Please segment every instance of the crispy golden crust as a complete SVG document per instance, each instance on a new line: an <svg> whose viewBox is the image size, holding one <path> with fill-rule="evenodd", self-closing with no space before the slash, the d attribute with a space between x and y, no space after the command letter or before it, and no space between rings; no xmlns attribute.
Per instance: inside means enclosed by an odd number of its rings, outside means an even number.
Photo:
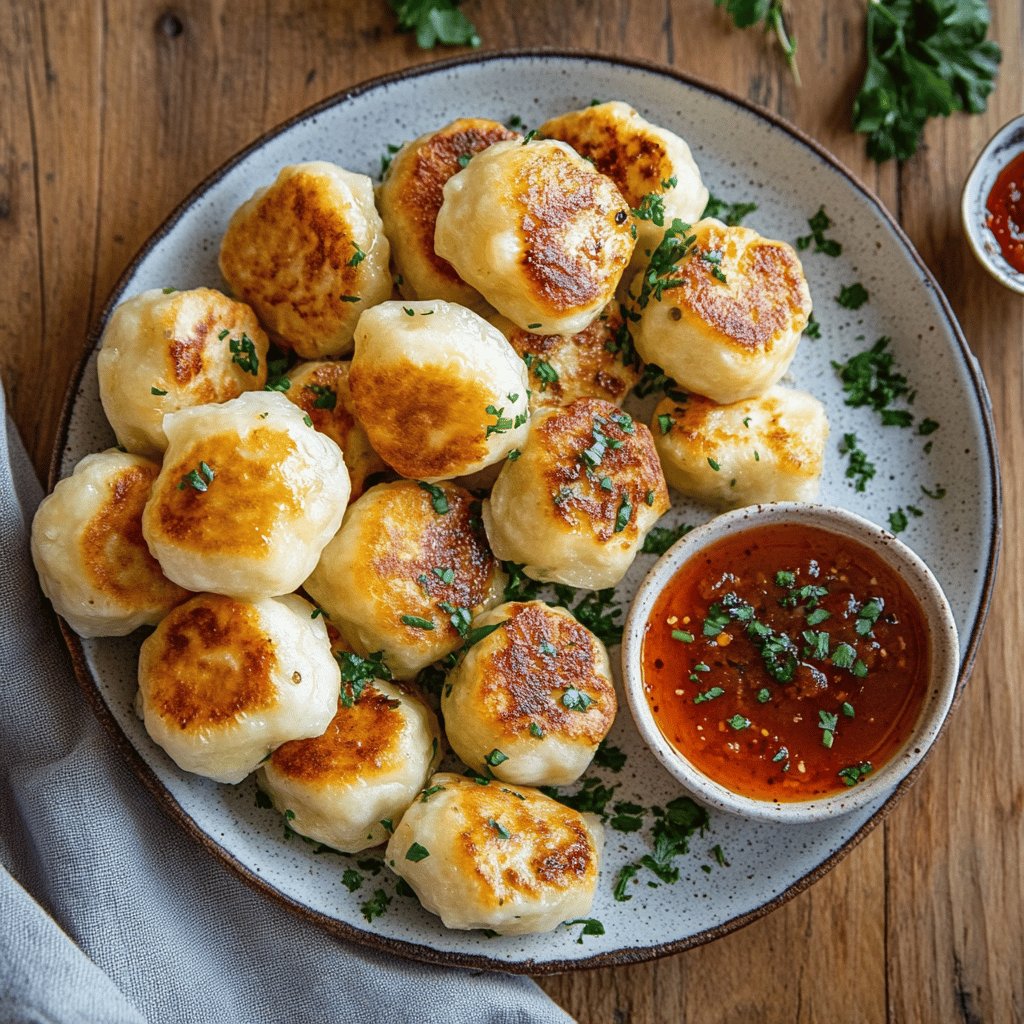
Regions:
<svg viewBox="0 0 1024 1024"><path fill-rule="evenodd" d="M531 434L530 444L541 446L548 454L543 471L545 486L551 496L550 514L568 526L589 529L598 540L605 542L617 534L620 540L629 544L638 536L637 508L654 508L661 514L669 508L667 489L650 432L645 426L626 417L629 431L622 426L623 413L615 406L599 399L582 399L538 419ZM600 461L592 467L583 454L594 448L596 442L601 450ZM618 518L625 503L632 511L621 525ZM598 443L595 431L610 443Z"/></svg>
<svg viewBox="0 0 1024 1024"><path fill-rule="evenodd" d="M147 677L149 710L185 734L200 734L210 727L220 726L242 716L252 716L268 710L277 703L273 675L277 662L274 643L263 630L258 611L247 603L216 595L200 595L168 613L144 648L139 670Z"/></svg>
<svg viewBox="0 0 1024 1024"><path fill-rule="evenodd" d="M322 736L283 744L271 756L271 766L280 775L311 787L326 786L370 769L376 773L390 771L398 767L404 719L396 710L396 702L368 683L357 701L350 708L342 705Z"/></svg>
<svg viewBox="0 0 1024 1024"><path fill-rule="evenodd" d="M373 449L366 432L356 418L355 406L349 383L350 362L326 360L299 364L289 372L290 387L284 392L287 398L299 407L312 421L315 428L332 439L341 449L351 482L351 501L363 494L366 477L388 470L386 464Z"/></svg>
<svg viewBox="0 0 1024 1024"><path fill-rule="evenodd" d="M609 345L614 340L622 322L618 304L610 303L598 318L582 331L572 335L540 335L520 328L505 318L497 317L491 320L503 333L518 354L528 361L532 409L567 405L579 398L594 397L621 404L639 377L639 369L625 365Z"/></svg>
<svg viewBox="0 0 1024 1024"><path fill-rule="evenodd" d="M485 430L488 419L484 409L493 403L493 392L478 381L439 364L430 367L430 386L425 385L423 366L410 360L390 360L378 363L368 361L353 365L350 377L356 412L363 421L370 423L377 450L383 459L399 473L409 477L438 478L453 474L459 466L470 464L486 456ZM434 439L428 447L422 442L425 435Z"/></svg>
<svg viewBox="0 0 1024 1024"><path fill-rule="evenodd" d="M302 496L289 477L289 460L298 450L288 434L279 429L257 427L246 436L244 446L236 432L213 434L189 446L175 462L164 470L167 481L156 493L147 511L149 535L183 549L248 557L261 557L272 543L274 530L302 513ZM187 482L188 475L204 461L215 473L207 491L199 491Z"/></svg>
<svg viewBox="0 0 1024 1024"><path fill-rule="evenodd" d="M533 723L545 734L553 733L596 745L606 734L615 718L617 704L613 686L601 671L607 661L591 633L573 618L549 608L542 602L515 602L500 606L506 624L479 643L487 645L476 654L474 701L484 715L508 737L523 737ZM568 690L577 690L593 702L584 711L568 709L561 700Z"/></svg>
<svg viewBox="0 0 1024 1024"><path fill-rule="evenodd" d="M493 121L477 118L462 118L405 146L393 159L379 193L382 216L396 265L404 279L402 289L410 298L442 298L470 305L480 296L462 280L450 263L435 253L434 236L437 214L443 202L443 185L463 168L460 159L479 152L495 142L518 138L518 134Z"/></svg>

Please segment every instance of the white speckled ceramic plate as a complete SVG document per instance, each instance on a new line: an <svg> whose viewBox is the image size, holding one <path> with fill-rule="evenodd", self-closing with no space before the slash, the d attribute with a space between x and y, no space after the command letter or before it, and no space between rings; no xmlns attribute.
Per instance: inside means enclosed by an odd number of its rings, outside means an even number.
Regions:
<svg viewBox="0 0 1024 1024"><path fill-rule="evenodd" d="M771 116L663 69L575 54L493 54L432 65L367 84L325 102L261 139L204 182L160 228L124 274L97 326L69 397L50 482L68 473L83 455L113 443L99 403L93 350L109 311L125 297L151 287L219 285L218 244L232 210L287 163L324 158L376 177L385 148L461 116L520 117L529 125L597 98L621 98L688 140L711 190L720 197L759 204L747 221L769 236L792 240L807 233L807 221L823 203L844 250L839 258L803 253L822 338L804 339L792 368L792 380L825 400L833 426L821 498L883 524L896 507L921 509L901 537L930 564L950 598L961 635L966 679L987 610L999 539L999 490L994 436L982 376L937 285L888 213L830 155ZM708 834L693 839L676 884L663 885L644 872L630 888L628 903L612 898L617 872L649 850L651 815L642 831L626 834L610 829L593 916L604 924L604 934L581 936L580 925L539 936L503 938L447 930L412 899L395 894L386 913L367 924L360 907L377 888L394 895L394 879L384 870L351 893L341 881L348 857L316 855L310 845L284 836L279 816L254 804L254 782L225 787L181 772L150 742L132 709L138 639L83 641L67 632L83 688L141 776L180 823L250 882L343 936L405 955L451 964L535 973L648 959L709 940L770 910L821 875L877 821L896 793L826 826L758 825L715 813ZM889 336L896 363L915 388L914 415L941 423L927 438L910 429L883 427L871 409L847 407L832 364L866 348L882 335ZM622 770L593 769L619 800L662 805L680 792L642 743L624 706L610 739L628 755ZM846 480L837 442L852 431L877 465L877 476L862 494ZM836 304L840 287L858 281L868 289L871 301L854 313ZM706 520L710 512L677 497L663 525ZM625 606L654 558L642 554L618 591ZM730 865L718 866L710 852L718 844ZM947 493L940 501L922 494L940 487Z"/></svg>

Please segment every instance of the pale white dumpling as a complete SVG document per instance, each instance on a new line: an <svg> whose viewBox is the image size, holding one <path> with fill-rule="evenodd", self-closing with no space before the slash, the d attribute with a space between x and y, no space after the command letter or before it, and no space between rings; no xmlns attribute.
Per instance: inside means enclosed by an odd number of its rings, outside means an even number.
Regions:
<svg viewBox="0 0 1024 1024"><path fill-rule="evenodd" d="M365 430L357 419L349 381L350 362L336 360L322 360L297 364L289 370L285 379L288 386L281 392L311 418L315 428L334 440L341 450L351 483L350 501L356 499L364 492L366 479L387 472L387 466L373 449ZM284 381L279 381L277 387L284 387Z"/></svg>
<svg viewBox="0 0 1024 1024"><path fill-rule="evenodd" d="M320 161L284 167L273 184L258 191L233 214L220 249L220 269L234 292L251 305L274 339L308 359L346 354L351 351L353 331L361 312L388 298L392 290L388 242L374 204L373 185L367 176L353 173L331 163Z"/></svg>
<svg viewBox="0 0 1024 1024"><path fill-rule="evenodd" d="M665 228L678 218L689 225L699 220L710 197L687 143L671 131L651 124L623 101L608 101L553 118L541 125L539 134L566 142L583 156L592 160L598 170L613 180L629 205L635 209L642 208L645 195L655 194L661 202L663 226L658 226L653 219L636 219L637 251L654 250L663 237Z"/></svg>
<svg viewBox="0 0 1024 1024"><path fill-rule="evenodd" d="M569 785L583 774L614 721L617 705L608 656L603 644L567 611L535 601L505 603L474 619L473 630L499 626L475 643L448 676L441 695L446 735L455 754L480 773L488 769L498 779L524 785Z"/></svg>
<svg viewBox="0 0 1024 1024"><path fill-rule="evenodd" d="M150 456L159 456L168 444L162 427L164 415L192 406L228 401L246 391L262 390L266 381L268 339L250 307L208 287L179 292L171 288L149 290L124 301L113 312L103 334L97 364L101 403L120 444L128 450Z"/></svg>
<svg viewBox="0 0 1024 1024"><path fill-rule="evenodd" d="M31 530L31 551L42 589L57 611L79 635L83 637L125 635L143 625L153 625L189 595L166 578L142 538L141 515L160 467L141 457L113 449L85 457L38 507Z"/></svg>
<svg viewBox="0 0 1024 1024"><path fill-rule="evenodd" d="M636 348L643 360L661 367L682 389L703 395L719 403L731 403L759 395L785 375L812 310L809 290L797 254L788 243L765 239L752 229L740 226L730 227L710 218L693 227L694 243L669 276L673 286L663 289L660 299L646 290L640 274L631 286L634 311L641 319L631 327Z"/></svg>
<svg viewBox="0 0 1024 1024"><path fill-rule="evenodd" d="M491 553L480 520L480 504L465 490L451 484L429 485L404 480L373 487L349 507L340 530L324 550L316 569L305 583L306 592L330 615L330 620L356 652L364 656L380 651L396 678L406 679L461 646L473 616L499 602L506 580Z"/></svg>
<svg viewBox="0 0 1024 1024"><path fill-rule="evenodd" d="M435 248L497 310L521 328L544 334L572 334L583 330L610 301L633 252L632 219L628 205L613 182L561 141L546 140L497 142L475 156L444 185L444 201L436 219Z"/></svg>
<svg viewBox="0 0 1024 1024"><path fill-rule="evenodd" d="M806 392L775 385L759 397L723 406L693 394L680 403L667 398L656 407L651 427L668 484L684 495L728 507L775 501L812 501L817 497L829 428L823 404Z"/></svg>
<svg viewBox="0 0 1024 1024"><path fill-rule="evenodd" d="M580 397L597 397L621 405L640 376L639 367L623 361L618 350L618 337L624 322L617 303L612 303L583 331L570 335L542 335L519 328L505 317L495 316L490 320L504 335L527 364L531 391L530 408L535 411L542 407L566 405Z"/></svg>
<svg viewBox="0 0 1024 1024"><path fill-rule="evenodd" d="M269 753L286 741L321 735L333 718L338 705L341 671L331 652L325 625L310 603L295 595L246 602L219 595L201 594L174 609L143 643L140 651L138 708L150 737L184 770L222 782L237 783L251 773Z"/></svg>
<svg viewBox="0 0 1024 1024"><path fill-rule="evenodd" d="M409 884L427 910L440 916L446 927L456 929L490 929L505 936L551 931L565 921L588 915L596 890L604 829L594 816L584 815L534 790L493 782L485 786L461 775L439 773L431 777L423 797L410 805L387 845L386 864Z"/></svg>
<svg viewBox="0 0 1024 1024"><path fill-rule="evenodd" d="M277 392L248 393L226 404L195 407L167 417L164 424L170 446L143 515L143 535L167 577L189 589L247 597L275 596L296 590L315 566L322 550L338 529L348 501L349 480L341 452L334 442L308 425L300 411Z"/></svg>
<svg viewBox="0 0 1024 1024"><path fill-rule="evenodd" d="M386 842L390 833L384 822L396 822L421 791L439 759L439 730L436 717L420 698L388 682L374 679L357 692L343 685L341 704L322 736L283 743L259 771L259 784L279 811L288 815L288 826L298 833L342 852L354 853Z"/></svg>
<svg viewBox="0 0 1024 1024"><path fill-rule="evenodd" d="M480 118L460 118L440 129L423 135L403 146L391 161L377 195L378 205L389 242L399 290L403 296L412 299L443 299L482 312L489 308L479 293L459 277L452 265L435 252L434 241L436 217L443 200L443 186L475 154L495 142L519 138L518 134L498 122Z"/></svg>
<svg viewBox="0 0 1024 1024"><path fill-rule="evenodd" d="M581 399L563 408L545 410L533 416L530 434L517 459L506 461L483 510L489 544L498 558L524 564L524 572L535 579L594 589L613 586L625 575L651 526L670 508L667 489L650 431L616 406L598 399Z"/></svg>
<svg viewBox="0 0 1024 1024"><path fill-rule="evenodd" d="M434 482L472 473L499 461L524 440L528 427L527 369L500 331L468 309L438 300L428 302L386 302L367 312L359 322L349 379L356 411L376 452L401 475Z"/></svg>

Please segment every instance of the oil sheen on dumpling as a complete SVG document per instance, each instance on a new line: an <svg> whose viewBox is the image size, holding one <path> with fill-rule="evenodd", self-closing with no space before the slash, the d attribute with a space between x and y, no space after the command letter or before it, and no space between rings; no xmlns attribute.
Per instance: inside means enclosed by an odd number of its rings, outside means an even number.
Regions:
<svg viewBox="0 0 1024 1024"><path fill-rule="evenodd" d="M427 910L440 916L446 927L456 929L490 929L505 936L551 931L565 921L588 916L596 890L603 829L595 817L583 815L535 790L496 782L484 785L460 775L439 772L430 778L423 797L410 805L387 845L386 864L409 884Z"/></svg>
<svg viewBox="0 0 1024 1024"><path fill-rule="evenodd" d="M124 636L142 625L153 625L189 594L166 578L143 540L141 525L142 512L160 467L141 457L112 449L85 457L39 506L32 524L31 551L42 589L56 610L80 636Z"/></svg>
<svg viewBox="0 0 1024 1024"><path fill-rule="evenodd" d="M307 359L343 355L351 351L354 327L361 313L391 295L392 283L389 266L390 248L374 203L372 180L322 161L284 167L273 184L259 191L236 211L230 222L220 250L220 268L235 294L250 304L275 339Z"/></svg>
<svg viewBox="0 0 1024 1024"><path fill-rule="evenodd" d="M246 602L220 595L201 594L174 609L142 644L139 667L139 709L150 737L184 770L222 782L237 783L254 770L269 753L286 741L321 735L331 721L339 704L340 671L330 649L326 628L311 604L296 595Z"/></svg>
<svg viewBox="0 0 1024 1024"><path fill-rule="evenodd" d="M484 312L488 306L476 290L462 280L450 263L435 252L434 237L436 218L443 199L443 186L472 156L495 142L519 138L518 134L498 122L477 118L460 118L441 129L425 134L403 146L392 159L378 192L378 202L402 296L413 299L441 299Z"/></svg>
<svg viewBox="0 0 1024 1024"><path fill-rule="evenodd" d="M752 229L740 226L730 227L710 218L693 226L694 244L672 273L673 286L663 291L660 300L651 295L632 330L637 350L644 361L658 365L684 389L725 404L760 395L781 378L790 365L811 311L810 294L798 256L788 243L765 239ZM638 277L630 288L634 297L642 295L642 280Z"/></svg>
<svg viewBox="0 0 1024 1024"><path fill-rule="evenodd" d="M569 785L583 774L614 721L617 705L608 656L603 644L568 611L535 601L503 603L473 621L474 630L498 624L497 628L474 644L447 677L441 696L446 735L456 755L480 773L487 769L498 779L524 785Z"/></svg>
<svg viewBox="0 0 1024 1024"><path fill-rule="evenodd" d="M247 597L275 596L296 590L315 566L323 548L338 529L349 498L349 480L340 449L330 438L308 425L298 409L277 392L248 393L226 404L195 407L166 417L165 428L170 444L143 516L143 535L167 577L189 589Z"/></svg>
<svg viewBox="0 0 1024 1024"><path fill-rule="evenodd" d="M259 784L280 812L287 815L290 829L337 850L353 853L385 842L390 834L383 821L397 821L423 788L439 757L439 729L436 717L420 697L387 682L374 679L357 694L344 686L337 712L322 736L288 742L277 748L259 772Z"/></svg>
<svg viewBox="0 0 1024 1024"><path fill-rule="evenodd" d="M675 217L690 225L699 219L707 203L709 194L686 142L675 133L649 123L625 102L612 101L593 105L554 118L541 125L539 134L566 142L583 156L591 159L598 170L613 180L631 207L640 209L645 196L652 194L658 197L664 211L664 225L670 225ZM652 220L637 218L638 252L655 249L665 231Z"/></svg>
<svg viewBox="0 0 1024 1024"><path fill-rule="evenodd" d="M283 391L284 395L310 417L315 428L334 440L342 452L351 483L351 501L363 494L367 478L387 471L387 466L374 450L364 429L357 419L349 382L350 363L336 360L325 360L296 364L287 374L288 387Z"/></svg>
<svg viewBox="0 0 1024 1024"><path fill-rule="evenodd" d="M578 398L597 397L620 405L639 378L639 370L624 363L617 352L617 336L623 322L618 303L611 303L587 328L573 335L543 335L521 329L505 318L496 315L491 321L500 330L527 364L531 391L530 405L533 411L543 407L567 405Z"/></svg>
<svg viewBox="0 0 1024 1024"><path fill-rule="evenodd" d="M365 657L381 650L395 677L405 679L461 646L473 616L499 602L506 580L489 549L480 519L480 504L466 490L451 484L429 485L406 480L374 486L349 507L340 530L324 550L316 569L304 585L307 592L329 614L331 622L357 653Z"/></svg>
<svg viewBox="0 0 1024 1024"><path fill-rule="evenodd" d="M594 589L615 585L625 575L651 526L670 508L667 489L650 431L616 406L598 399L581 399L564 408L544 410L533 417L530 433L518 459L506 461L483 511L489 542L498 558L524 564L524 572L532 578Z"/></svg>
<svg viewBox="0 0 1024 1024"><path fill-rule="evenodd" d="M806 392L775 385L762 396L722 406L694 394L681 403L666 397L655 409L651 428L668 483L684 495L728 507L775 501L811 501L817 497L829 428L823 404Z"/></svg>
<svg viewBox="0 0 1024 1024"><path fill-rule="evenodd" d="M150 456L159 456L168 444L162 427L164 415L192 406L227 401L246 391L263 390L267 375L266 358L269 341L250 307L211 288L184 291L153 289L126 300L115 309L103 333L97 364L101 403L120 444L128 450Z"/></svg>
<svg viewBox="0 0 1024 1024"><path fill-rule="evenodd" d="M562 142L544 140L498 142L472 158L444 187L444 201L437 216L435 248L493 307L521 328L543 334L572 334L584 330L612 298L633 251L632 219L628 205L613 182Z"/></svg>
<svg viewBox="0 0 1024 1024"><path fill-rule="evenodd" d="M470 474L501 460L526 437L528 426L527 368L500 332L472 311L454 304L436 300L428 302L386 302L367 312L359 322L349 380L356 411L376 452L403 477L434 481Z"/></svg>

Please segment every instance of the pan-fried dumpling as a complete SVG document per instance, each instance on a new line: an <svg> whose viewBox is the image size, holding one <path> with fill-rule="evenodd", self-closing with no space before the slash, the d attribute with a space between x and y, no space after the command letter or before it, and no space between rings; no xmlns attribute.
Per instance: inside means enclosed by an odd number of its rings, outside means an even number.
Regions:
<svg viewBox="0 0 1024 1024"><path fill-rule="evenodd" d="M651 428L668 483L682 494L719 505L735 507L773 501L813 501L817 496L829 426L822 403L806 392L775 385L762 396L722 406L694 394L681 403L667 397L655 409Z"/></svg>
<svg viewBox="0 0 1024 1024"><path fill-rule="evenodd" d="M765 239L752 229L740 226L730 227L709 218L693 227L694 243L671 275L676 284L636 309L641 319L631 328L637 350L644 361L658 365L684 389L726 405L761 394L782 377L790 365L811 311L810 293L797 254L787 243ZM630 288L634 297L642 296L642 280L639 276Z"/></svg>
<svg viewBox="0 0 1024 1024"><path fill-rule="evenodd" d="M307 592L330 615L330 620L356 652L364 657L380 651L396 678L406 679L461 646L473 616L499 602L506 580L489 549L480 522L480 505L467 491L452 484L431 485L406 480L374 486L349 507L340 530L324 550L315 571L304 584Z"/></svg>
<svg viewBox="0 0 1024 1024"><path fill-rule="evenodd" d="M349 381L350 363L336 360L324 360L297 364L287 374L288 385L282 393L312 419L315 428L330 437L341 449L351 484L351 501L363 494L366 478L387 472L387 466L371 446L366 432L357 419Z"/></svg>
<svg viewBox="0 0 1024 1024"><path fill-rule="evenodd" d="M146 459L113 449L85 457L39 506L32 524L31 550L42 588L56 610L78 634L84 637L126 635L142 625L154 625L188 593L167 579L143 540L140 518L160 467Z"/></svg>
<svg viewBox="0 0 1024 1024"><path fill-rule="evenodd" d="M256 192L232 217L220 249L220 269L236 295L248 302L275 339L307 359L343 355L351 351L354 326L363 311L390 297L392 286L389 264L389 245L374 203L372 180L322 161L284 167L273 184Z"/></svg>
<svg viewBox="0 0 1024 1024"><path fill-rule="evenodd" d="M373 447L387 463L403 476L432 482L470 474L501 460L526 437L528 420L527 369L500 331L466 308L438 300L427 302L386 302L363 315L356 330L356 348L349 377L355 408Z"/></svg>
<svg viewBox="0 0 1024 1024"><path fill-rule="evenodd" d="M225 404L194 407L166 417L164 426L170 445L143 515L143 535L168 578L189 589L249 598L285 594L297 589L316 564L322 550L339 527L349 497L349 480L341 452L331 439L313 428L294 405L277 392L247 393Z"/></svg>
<svg viewBox="0 0 1024 1024"><path fill-rule="evenodd" d="M489 542L498 558L524 564L524 572L532 578L594 589L613 586L625 575L651 526L670 508L667 489L650 431L616 406L598 399L581 399L564 408L544 410L533 417L530 434L517 459L506 461L483 511Z"/></svg>
<svg viewBox="0 0 1024 1024"><path fill-rule="evenodd" d="M158 457L168 445L162 426L164 415L192 406L228 401L246 391L262 390L266 381L268 339L250 307L211 288L184 291L153 289L130 298L115 308L103 334L97 365L101 403L120 444L130 451Z"/></svg>
<svg viewBox="0 0 1024 1024"><path fill-rule="evenodd" d="M401 294L410 299L441 299L484 312L488 305L476 290L462 280L449 262L434 252L435 219L443 201L443 186L472 156L495 142L519 138L517 133L494 121L478 118L460 118L441 129L426 134L403 146L392 159L378 192L378 204L386 233L391 245L392 261L397 272Z"/></svg>
<svg viewBox="0 0 1024 1024"><path fill-rule="evenodd" d="M621 405L630 390L640 378L638 368L624 364L617 351L617 336L623 322L618 303L610 303L588 327L574 335L542 335L521 329L506 318L495 316L490 320L504 335L527 364L531 391L530 406L534 411L543 407L567 405L578 398L596 397Z"/></svg>
<svg viewBox="0 0 1024 1024"><path fill-rule="evenodd" d="M543 334L572 334L583 330L614 296L617 285L630 260L634 245L630 208L613 182L562 142L550 141L498 142L477 155L444 185L444 201L436 218L435 251L453 265L461 277L478 290L491 305L521 328Z"/></svg>
<svg viewBox="0 0 1024 1024"><path fill-rule="evenodd" d="M617 705L608 656L603 644L566 610L535 601L503 603L473 621L474 630L495 625L499 627L476 642L448 675L441 695L446 735L455 753L478 772L488 768L497 779L525 785L569 785L583 774L614 721Z"/></svg>
<svg viewBox="0 0 1024 1024"><path fill-rule="evenodd" d="M613 180L630 206L642 210L645 195L654 194L660 202L664 224L668 225L676 218L691 224L697 221L706 207L709 195L687 143L672 131L650 124L625 102L610 101L558 116L544 123L538 130L543 136L561 140L592 161L598 170ZM655 249L663 236L664 228L651 219L637 218L638 252Z"/></svg>
<svg viewBox="0 0 1024 1024"><path fill-rule="evenodd" d="M221 595L201 594L174 609L142 644L139 665L139 709L150 737L183 769L222 782L237 783L255 769L270 752L286 741L321 735L337 710L341 672L332 654L324 623L309 603L296 595L245 602Z"/></svg>
<svg viewBox="0 0 1024 1024"><path fill-rule="evenodd" d="M258 773L259 784L295 832L344 852L354 853L385 842L390 834L387 822L396 822L421 791L439 759L439 731L437 719L421 698L386 681L374 680L357 692L344 686L337 712L321 737L290 741L277 748Z"/></svg>
<svg viewBox="0 0 1024 1024"><path fill-rule="evenodd" d="M409 884L427 910L439 915L447 928L460 929L486 928L507 936L550 931L563 922L588 915L596 889L603 828L595 817L582 814L536 791L493 781L485 785L460 775L439 773L432 776L422 798L410 805L387 846L386 864Z"/></svg>

